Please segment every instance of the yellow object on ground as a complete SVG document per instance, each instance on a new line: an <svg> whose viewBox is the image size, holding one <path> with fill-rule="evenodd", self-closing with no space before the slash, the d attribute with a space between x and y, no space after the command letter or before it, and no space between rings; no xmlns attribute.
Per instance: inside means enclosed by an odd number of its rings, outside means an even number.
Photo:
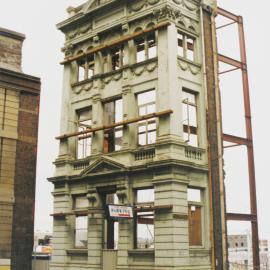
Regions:
<svg viewBox="0 0 270 270"><path fill-rule="evenodd" d="M10 266L0 266L0 270L10 270Z"/></svg>

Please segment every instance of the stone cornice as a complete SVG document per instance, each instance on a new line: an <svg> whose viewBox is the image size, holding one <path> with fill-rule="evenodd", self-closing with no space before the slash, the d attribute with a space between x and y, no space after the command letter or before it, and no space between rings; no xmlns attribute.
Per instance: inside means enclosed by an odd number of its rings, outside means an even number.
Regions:
<svg viewBox="0 0 270 270"><path fill-rule="evenodd" d="M28 75L23 73L17 72L11 70L0 68L0 86L3 87L11 88L15 90L20 91L30 92L38 94L40 91L40 84L41 86L40 78Z"/></svg>

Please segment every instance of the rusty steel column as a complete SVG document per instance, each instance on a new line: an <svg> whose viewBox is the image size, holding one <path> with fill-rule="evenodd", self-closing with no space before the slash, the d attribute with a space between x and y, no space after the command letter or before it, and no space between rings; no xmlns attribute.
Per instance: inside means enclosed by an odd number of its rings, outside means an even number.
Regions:
<svg viewBox="0 0 270 270"><path fill-rule="evenodd" d="M213 241L212 243L213 247L213 269L218 270L227 270L227 250L226 227L226 211L224 185L223 166L223 153L222 124L220 96L218 77L218 62L216 40L216 31L214 18L215 14L211 8L205 6L203 9L203 28L204 34L205 56L206 79L207 97L207 112L208 144L209 170L209 183L212 202L211 209L212 207Z"/></svg>
<svg viewBox="0 0 270 270"><path fill-rule="evenodd" d="M233 71L236 69L240 69L242 73L243 95L244 103L245 119L246 137L244 138L239 137L229 134L223 134L223 140L231 143L235 143L234 147L235 146L240 145L245 145L247 149L249 184L250 194L250 202L251 212L250 214L228 213L226 214L227 220L242 221L247 221L251 222L252 236L253 267L254 270L260 270L259 244L258 229L257 206L256 191L255 168L254 160L253 143L252 127L251 114L248 77L246 52L244 31L243 22L243 17L235 15L223 9L218 8L217 13L231 20L238 25L239 42L240 56L240 61L233 59L223 55L218 55L219 61L230 65L234 67L234 69L228 70L228 72ZM226 73L223 72L219 74ZM227 24L226 26L231 24Z"/></svg>
<svg viewBox="0 0 270 270"><path fill-rule="evenodd" d="M251 214L257 218L251 221L252 235L253 264L254 269L260 269L259 246L258 228L257 213L256 185L255 174L254 154L253 147L253 136L252 131L251 112L249 90L249 84L247 66L246 52L244 31L243 18L239 15L238 20L239 40L241 61L244 67L242 70L243 92L244 104L245 113L246 133L246 137L251 143L247 145L248 164L249 176L250 200Z"/></svg>

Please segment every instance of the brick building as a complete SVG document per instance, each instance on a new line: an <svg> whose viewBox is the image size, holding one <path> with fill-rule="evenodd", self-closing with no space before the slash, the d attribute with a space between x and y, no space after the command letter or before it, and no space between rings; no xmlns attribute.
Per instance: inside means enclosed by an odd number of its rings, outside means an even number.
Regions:
<svg viewBox="0 0 270 270"><path fill-rule="evenodd" d="M5 29L0 28L0 269L9 269L10 265L12 270L30 270L33 245L34 211L37 146L39 105L40 87L40 79L23 73L21 68L22 50L22 46L25 36L19 33Z"/></svg>

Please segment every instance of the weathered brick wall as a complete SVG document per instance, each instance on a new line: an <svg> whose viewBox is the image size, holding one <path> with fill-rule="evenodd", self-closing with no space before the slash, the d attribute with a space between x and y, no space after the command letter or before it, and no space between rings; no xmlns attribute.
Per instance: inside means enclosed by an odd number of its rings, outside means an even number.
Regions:
<svg viewBox="0 0 270 270"><path fill-rule="evenodd" d="M18 119L19 97L19 93L5 88L0 88L0 258L10 258L11 250L11 239L12 219L13 213L14 191L14 176L15 172L16 150L16 143Z"/></svg>
<svg viewBox="0 0 270 270"><path fill-rule="evenodd" d="M13 217L12 246L12 254L11 258L12 264L12 270L31 270L31 257L33 246L34 211L35 193L36 163L37 146L38 124L39 96L33 94L22 92L20 96L19 121L18 126L18 133L17 150L15 176L15 187L14 191L15 195L15 201Z"/></svg>
<svg viewBox="0 0 270 270"><path fill-rule="evenodd" d="M21 71L22 48L22 43L24 39L24 35L10 31L6 29L0 28L0 67L16 71Z"/></svg>

